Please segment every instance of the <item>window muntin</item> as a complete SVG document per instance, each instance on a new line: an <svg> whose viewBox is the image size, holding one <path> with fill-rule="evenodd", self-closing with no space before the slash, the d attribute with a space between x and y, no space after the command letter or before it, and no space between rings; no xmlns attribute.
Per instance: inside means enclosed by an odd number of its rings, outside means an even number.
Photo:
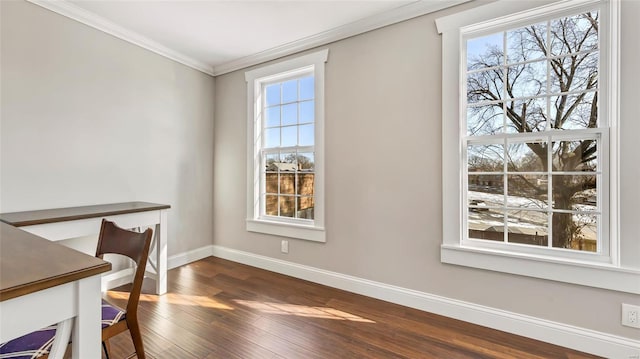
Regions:
<svg viewBox="0 0 640 359"><path fill-rule="evenodd" d="M600 158L606 158L607 121L598 115L600 51L598 33L600 11L594 10L536 22L521 27L477 35L466 35L464 76L467 96L463 108L463 152L466 159L464 174L465 232L463 242L523 250L523 246L554 251L558 250L607 255L609 246L603 230L604 212L602 207L607 191Z"/></svg>

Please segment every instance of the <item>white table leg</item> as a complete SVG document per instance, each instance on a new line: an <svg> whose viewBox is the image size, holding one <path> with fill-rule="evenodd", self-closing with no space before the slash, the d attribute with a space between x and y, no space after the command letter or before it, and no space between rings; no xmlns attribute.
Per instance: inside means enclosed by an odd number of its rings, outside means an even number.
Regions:
<svg viewBox="0 0 640 359"><path fill-rule="evenodd" d="M161 296L167 292L167 210L160 210L160 223L156 225L155 231L156 241L155 240L156 248L156 271L157 275L156 282L156 293Z"/></svg>
<svg viewBox="0 0 640 359"><path fill-rule="evenodd" d="M101 358L101 294L100 290L101 280L101 276L98 275L78 280L77 302L78 310L73 329L73 334L72 349L73 359L80 359Z"/></svg>

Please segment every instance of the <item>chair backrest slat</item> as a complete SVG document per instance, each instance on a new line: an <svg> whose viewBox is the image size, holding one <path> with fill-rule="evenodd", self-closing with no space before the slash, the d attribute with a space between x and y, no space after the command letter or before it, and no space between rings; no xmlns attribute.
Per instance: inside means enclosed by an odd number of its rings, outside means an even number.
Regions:
<svg viewBox="0 0 640 359"><path fill-rule="evenodd" d="M113 222L103 219L97 246L96 256L101 258L106 254L118 254L126 256L132 259L136 264L136 270L131 291L129 297L126 310L128 315L137 317L137 307L144 277L152 236L152 229L149 228L143 232L136 232L120 228Z"/></svg>

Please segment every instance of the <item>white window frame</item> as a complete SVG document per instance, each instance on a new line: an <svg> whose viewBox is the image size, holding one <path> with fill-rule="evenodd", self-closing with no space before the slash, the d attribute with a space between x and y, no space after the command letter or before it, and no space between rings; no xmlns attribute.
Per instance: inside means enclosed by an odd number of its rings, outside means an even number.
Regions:
<svg viewBox="0 0 640 359"><path fill-rule="evenodd" d="M539 2L500 1L437 19L436 25L442 37L442 121L443 238L441 248L441 262L446 263L589 286L640 294L640 283L637 270L621 266L620 259L618 230L619 226L618 209L619 186L618 163L618 140L619 16L619 5L617 0L565 0L545 4L541 6ZM462 125L462 115L465 111L466 87L465 77L466 69L466 38L479 36L519 27L593 8L600 9L600 67L605 71L600 73L600 98L602 102L600 117L608 121L608 128L596 130L602 137L603 144L608 147L608 162L603 171L608 188L607 196L599 196L608 200L603 205L603 218L608 217L609 221L601 226L608 241L603 253L594 256L586 253L569 253L563 257L534 249L517 250L518 246L507 248L482 241L465 239L467 215L464 191L466 187L466 160L463 147L467 130ZM545 137L544 133L531 133L533 137Z"/></svg>
<svg viewBox="0 0 640 359"><path fill-rule="evenodd" d="M245 72L245 79L247 83L247 111L248 115L247 126L247 208L246 227L247 231L276 235L319 242L326 242L324 221L325 216L324 205L324 82L325 64L328 58L328 48L287 60L261 67ZM283 81L294 76L312 73L314 76L315 105L314 132L314 166L315 170L314 183L314 220L266 216L261 214L261 170L262 166L261 155L261 123L259 119L262 103L262 89L265 84Z"/></svg>

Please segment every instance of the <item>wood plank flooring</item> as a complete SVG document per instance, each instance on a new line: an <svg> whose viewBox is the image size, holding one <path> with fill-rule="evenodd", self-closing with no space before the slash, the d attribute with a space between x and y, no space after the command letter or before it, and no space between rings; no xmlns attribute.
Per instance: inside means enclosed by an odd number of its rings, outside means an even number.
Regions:
<svg viewBox="0 0 640 359"><path fill-rule="evenodd" d="M335 289L214 257L210 257L169 271L169 293L161 297L149 294L142 294L139 311L146 353L153 358L199 359L306 358L314 359L337 358L443 358L447 359L468 358L597 358L590 355L483 327ZM125 358L134 352L129 333L125 332L111 340L111 359ZM124 287L107 292L106 298L117 304L124 305L127 294Z"/></svg>

